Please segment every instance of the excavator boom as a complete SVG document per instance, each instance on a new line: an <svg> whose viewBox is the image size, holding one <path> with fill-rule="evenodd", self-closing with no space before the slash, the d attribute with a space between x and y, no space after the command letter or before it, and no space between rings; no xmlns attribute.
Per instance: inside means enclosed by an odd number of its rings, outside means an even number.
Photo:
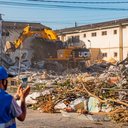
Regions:
<svg viewBox="0 0 128 128"><path fill-rule="evenodd" d="M15 49L17 49L24 41L27 37L30 37L35 35L36 36L42 38L46 40L50 40L54 41L58 40L58 36L57 35L53 30L49 29L44 29L36 31L32 31L30 26L28 26L24 28L22 33L20 35L17 40L15 40L13 44L14 44Z"/></svg>

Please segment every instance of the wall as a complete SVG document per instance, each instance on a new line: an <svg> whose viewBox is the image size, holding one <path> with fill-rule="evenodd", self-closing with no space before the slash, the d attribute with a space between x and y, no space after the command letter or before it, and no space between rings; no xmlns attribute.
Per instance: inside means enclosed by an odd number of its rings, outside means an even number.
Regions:
<svg viewBox="0 0 128 128"><path fill-rule="evenodd" d="M119 51L119 40L120 42L119 38L120 34L119 30L119 26L114 27L114 26L109 27L107 28L108 27L104 28L99 28L96 30L92 29L94 30L82 30L78 33L70 34L65 35L65 42L70 36L74 36L78 35L80 36L80 40L81 40L85 43L87 48L100 48L102 53L106 53L107 55L108 56L103 58L105 59L110 58L112 57L116 59L116 60L120 60ZM127 56L128 52L128 26L123 26L122 37L123 35L123 58L124 60ZM107 32L107 35L102 35L102 32L105 31ZM96 36L92 36L92 33L96 33ZM113 33L116 31L118 33ZM84 38L84 34L86 35ZM83 32L84 31L86 32Z"/></svg>

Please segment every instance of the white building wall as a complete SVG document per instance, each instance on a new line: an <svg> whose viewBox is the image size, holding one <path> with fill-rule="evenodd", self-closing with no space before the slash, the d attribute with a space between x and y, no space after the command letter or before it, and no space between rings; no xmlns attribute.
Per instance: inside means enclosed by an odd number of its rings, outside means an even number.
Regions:
<svg viewBox="0 0 128 128"><path fill-rule="evenodd" d="M126 59L124 58L128 57L128 48L124 48L123 51L123 58Z"/></svg>
<svg viewBox="0 0 128 128"><path fill-rule="evenodd" d="M123 28L123 58L125 59L127 57L128 53L128 26L127 26Z"/></svg>
<svg viewBox="0 0 128 128"><path fill-rule="evenodd" d="M124 47L127 47L128 49L128 26L125 28L123 28L123 39Z"/></svg>
<svg viewBox="0 0 128 128"><path fill-rule="evenodd" d="M107 57L102 58L106 60L109 58L114 58L115 60L119 60L119 48L113 48L109 49L101 49L102 54L103 53L107 53ZM117 57L114 56L114 53L117 53Z"/></svg>
<svg viewBox="0 0 128 128"><path fill-rule="evenodd" d="M92 30L84 32L81 32L81 31L78 33L71 34L67 34L65 37L65 42L69 37L74 36L78 36L78 35L80 36L80 40L84 42L85 42L87 48L100 48L102 53L107 53L107 57L104 57L104 59L110 58L112 57L116 59L117 60L119 60L119 33L120 35L119 31L119 27L111 27L110 29L109 27L104 29L102 28L97 30L93 30L92 32ZM125 59L127 57L128 53L128 26L124 27L123 28L123 59ZM104 31L107 31L107 35L102 35L103 30ZM92 36L92 33L95 33L96 31L96 36ZM118 31L116 32L118 33L114 34L114 30ZM114 55L114 53L117 53L117 56ZM84 34L86 34L86 37L84 37Z"/></svg>
<svg viewBox="0 0 128 128"><path fill-rule="evenodd" d="M123 30L123 45L126 49L126 46L128 49L128 26L126 27L124 27Z"/></svg>
<svg viewBox="0 0 128 128"><path fill-rule="evenodd" d="M86 43L88 48L90 47L90 43L91 43L91 47L94 48L105 48L114 47L118 47L119 41L119 29L117 28L115 29L107 29L99 30L88 32L81 33L81 40L82 40ZM103 30L104 31L107 31L107 35L102 35ZM113 33L114 30L117 30L117 34L115 36ZM92 37L91 34L94 33L96 32L96 36ZM86 34L86 37L83 37L83 34ZM89 39L90 41L90 42L88 41Z"/></svg>
<svg viewBox="0 0 128 128"><path fill-rule="evenodd" d="M87 33L86 40L85 38L81 39L84 40L86 43L88 48L90 48L91 45L91 48L100 48L102 53L107 53L107 57L104 57L104 59L110 58L112 57L116 59L117 60L119 60L119 28L113 28L109 29L105 29L93 31ZM92 38L91 33L93 33L96 32L97 34L97 35L93 37ZM102 35L102 32L105 31L107 32L107 35ZM114 34L114 30L118 31L117 32L117 34ZM114 56L114 53L117 53L117 57ZM89 39L90 41L90 42L88 41Z"/></svg>

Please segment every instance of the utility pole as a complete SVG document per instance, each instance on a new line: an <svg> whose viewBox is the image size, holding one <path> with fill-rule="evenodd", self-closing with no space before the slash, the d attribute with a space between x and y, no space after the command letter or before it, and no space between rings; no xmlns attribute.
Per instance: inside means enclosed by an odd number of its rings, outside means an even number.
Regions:
<svg viewBox="0 0 128 128"><path fill-rule="evenodd" d="M0 14L0 65L2 65L2 52L3 48L2 35L2 20L3 22L2 18L2 14Z"/></svg>
<svg viewBox="0 0 128 128"><path fill-rule="evenodd" d="M122 61L123 59L123 27L120 23L119 28L119 60Z"/></svg>
<svg viewBox="0 0 128 128"><path fill-rule="evenodd" d="M75 27L79 26L78 25L76 21L75 23Z"/></svg>

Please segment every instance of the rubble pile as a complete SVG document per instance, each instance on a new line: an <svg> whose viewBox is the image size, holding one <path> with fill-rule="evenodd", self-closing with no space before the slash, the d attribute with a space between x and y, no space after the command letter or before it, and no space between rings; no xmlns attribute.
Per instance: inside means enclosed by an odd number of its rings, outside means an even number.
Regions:
<svg viewBox="0 0 128 128"><path fill-rule="evenodd" d="M92 114L96 113L100 114L101 113L108 114L111 119L116 121L119 122L128 122L128 92L128 65L123 63L124 64L120 63L121 64L114 65L110 65L108 69L103 72L102 75L100 72L99 74L95 76L91 74L87 73L77 73L64 75L64 76L50 75L46 73L46 74L42 76L48 76L43 78L43 80L45 80L44 86L42 86L39 90L40 92L41 93L33 98L32 93L31 95L27 100L33 99L33 100L37 102L32 103L28 102L30 106L30 103L34 109L38 109L42 112L49 112L51 113L60 111L61 112L63 110L67 112L76 112L85 114L88 113L92 113ZM34 78L37 79L36 76L39 76L36 74ZM40 79L42 78L37 78Z"/></svg>
<svg viewBox="0 0 128 128"><path fill-rule="evenodd" d="M32 87L34 92L27 97L26 100L27 104L33 108L33 109L37 109L41 111L42 112L46 112L50 113L59 112L63 113L66 112L75 112L85 114L100 114L102 113L109 116L111 119L117 122L128 122L128 116L127 118L128 108L128 65L127 60L125 60L115 65L108 63L98 63L86 68L84 72L82 72L78 69L68 69L61 73L62 74L58 74L56 73L58 72L45 70L43 67L44 63L42 62L38 63L38 67L42 67L39 69L32 69L30 65L27 61L23 61L26 62L22 65L26 65L28 66L23 66L23 71L19 74L21 75L14 78L16 79L24 77L24 76L28 78L28 84ZM10 68L12 71L13 72L13 68Z"/></svg>
<svg viewBox="0 0 128 128"><path fill-rule="evenodd" d="M107 67L108 68L111 64L112 66L112 63L104 62L99 62L101 63L96 63L85 69L85 71L92 74L96 74L96 75L104 72L104 69L105 71Z"/></svg>

